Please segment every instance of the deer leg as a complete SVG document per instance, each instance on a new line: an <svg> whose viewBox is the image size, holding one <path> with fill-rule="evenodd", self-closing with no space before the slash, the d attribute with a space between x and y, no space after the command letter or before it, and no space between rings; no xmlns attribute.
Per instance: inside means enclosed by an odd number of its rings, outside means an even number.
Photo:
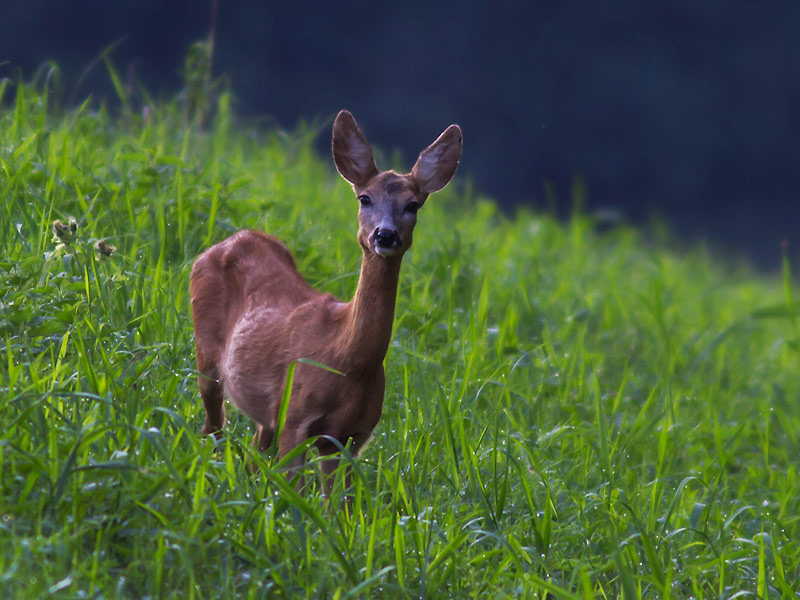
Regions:
<svg viewBox="0 0 800 600"><path fill-rule="evenodd" d="M254 445L262 452L266 451L272 443L275 431L264 425L258 423L254 437Z"/></svg>
<svg viewBox="0 0 800 600"><path fill-rule="evenodd" d="M291 413L287 418L278 443L278 449L279 457L282 459L291 451L308 438L308 423L300 420L293 419ZM302 491L305 481L302 472L302 468L305 462L305 453L301 453L290 461L287 466L290 477L295 474L299 476L296 487L298 492Z"/></svg>
<svg viewBox="0 0 800 600"><path fill-rule="evenodd" d="M222 427L225 421L222 386L219 367L222 351L225 345L225 326L224 317L229 310L226 290L227 288L224 273L219 269L218 251L204 254L195 261L190 280L192 316L195 332L195 344L199 391L206 411L206 418L202 433L206 435L218 432Z"/></svg>
<svg viewBox="0 0 800 600"><path fill-rule="evenodd" d="M323 479L323 489L326 496L330 496L335 480L335 473L342 460L338 456L329 458L325 455L320 455L320 462ZM344 489L347 490L350 485L350 475L349 468L345 467L346 469L344 476Z"/></svg>
<svg viewBox="0 0 800 600"><path fill-rule="evenodd" d="M216 433L222 429L225 419L223 399L223 389L221 383L215 379L211 379L201 375L198 379L198 384L200 393L206 413L205 423L202 429L202 434L207 435Z"/></svg>
<svg viewBox="0 0 800 600"><path fill-rule="evenodd" d="M320 463L323 476L323 485L326 496L329 496L333 488L335 481L335 473L339 465L342 461L341 455L339 455L339 446L335 444L329 439L321 438L317 444L320 456ZM349 453L353 456L357 456L367 440L370 436L355 435L339 441L346 446L349 442ZM351 483L351 470L345 459L345 464L343 476L344 490L349 490ZM348 501L353 500L347 496Z"/></svg>

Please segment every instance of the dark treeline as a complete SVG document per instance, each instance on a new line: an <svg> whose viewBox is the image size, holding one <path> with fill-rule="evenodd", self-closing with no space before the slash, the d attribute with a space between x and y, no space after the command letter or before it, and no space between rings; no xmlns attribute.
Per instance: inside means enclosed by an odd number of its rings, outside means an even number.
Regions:
<svg viewBox="0 0 800 600"><path fill-rule="evenodd" d="M413 151L428 142L424 135L458 121L466 132L462 173L469 173L479 189L505 205L525 203L542 209L552 205L545 192L548 182L559 211L570 210L570 190L576 174L586 183L588 210L613 208L638 223L652 213L667 218L678 235L709 237L724 247L751 256L768 269L778 266L782 239L800 247L800 35L800 3L792 0L763 3L716 0L682 0L658 4L621 0L610 3L561 2L296 2L218 1L214 73L229 76L241 114L264 115L286 127L300 120L330 120L339 108L350 108L375 144L387 150L398 147L409 165ZM0 28L0 77L30 76L47 59L59 63L68 88L109 43L120 41L111 56L122 73L134 73L150 90L175 91L181 86L180 71L188 46L208 33L211 1L113 3L88 0L74 3L14 1L4 7ZM81 80L78 96L112 93L102 66Z"/></svg>

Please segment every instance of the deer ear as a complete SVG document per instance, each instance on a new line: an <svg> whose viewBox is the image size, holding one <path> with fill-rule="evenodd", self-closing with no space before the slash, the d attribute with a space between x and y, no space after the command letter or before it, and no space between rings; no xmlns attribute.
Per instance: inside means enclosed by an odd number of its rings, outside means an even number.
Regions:
<svg viewBox="0 0 800 600"><path fill-rule="evenodd" d="M333 125L332 148L334 161L337 169L344 179L357 186L364 186L372 177L378 173L374 159L372 149L350 112L343 110L338 113Z"/></svg>
<svg viewBox="0 0 800 600"><path fill-rule="evenodd" d="M421 152L418 159L411 172L411 176L415 181L419 190L426 194L431 194L445 187L454 174L459 162L462 146L462 133L459 125L451 125L429 146Z"/></svg>

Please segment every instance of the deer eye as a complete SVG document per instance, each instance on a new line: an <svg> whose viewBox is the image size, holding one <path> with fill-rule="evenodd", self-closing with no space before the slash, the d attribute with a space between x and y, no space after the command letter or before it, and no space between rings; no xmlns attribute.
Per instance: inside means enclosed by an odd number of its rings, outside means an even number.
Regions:
<svg viewBox="0 0 800 600"><path fill-rule="evenodd" d="M409 213L416 214L419 209L421 208L421 204L419 202L415 201L411 201L407 203L405 207L405 211Z"/></svg>
<svg viewBox="0 0 800 600"><path fill-rule="evenodd" d="M359 201L362 206L368 206L372 205L372 201L369 196L365 195L361 195L357 197Z"/></svg>

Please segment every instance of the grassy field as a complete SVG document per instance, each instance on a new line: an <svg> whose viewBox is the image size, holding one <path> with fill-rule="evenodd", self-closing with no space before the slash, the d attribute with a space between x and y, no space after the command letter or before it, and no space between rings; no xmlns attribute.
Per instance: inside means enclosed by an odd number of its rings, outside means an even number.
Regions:
<svg viewBox="0 0 800 600"><path fill-rule="evenodd" d="M668 598L800 598L800 378L800 334L787 261L783 280L717 261L700 248L675 253L628 226L604 227L589 216L575 215L567 224L523 210L511 218L473 195L463 177L425 205L401 277L394 336L388 355L385 412L368 449L354 462L353 512L340 509L341 488L327 502L316 489L298 496L275 458L252 451L252 423L231 409L223 439L202 438L203 411L196 385L187 282L192 260L206 247L244 226L267 231L286 241L309 282L348 300L355 287L361 254L355 239L357 202L326 156L315 155L312 131L265 132L235 120L223 93L212 122L201 131L177 101L109 112L90 102L68 111L49 107L45 86L0 83L0 87L0 393L0 595L5 598L289 598L536 598ZM420 148L439 132L420 132Z"/></svg>

